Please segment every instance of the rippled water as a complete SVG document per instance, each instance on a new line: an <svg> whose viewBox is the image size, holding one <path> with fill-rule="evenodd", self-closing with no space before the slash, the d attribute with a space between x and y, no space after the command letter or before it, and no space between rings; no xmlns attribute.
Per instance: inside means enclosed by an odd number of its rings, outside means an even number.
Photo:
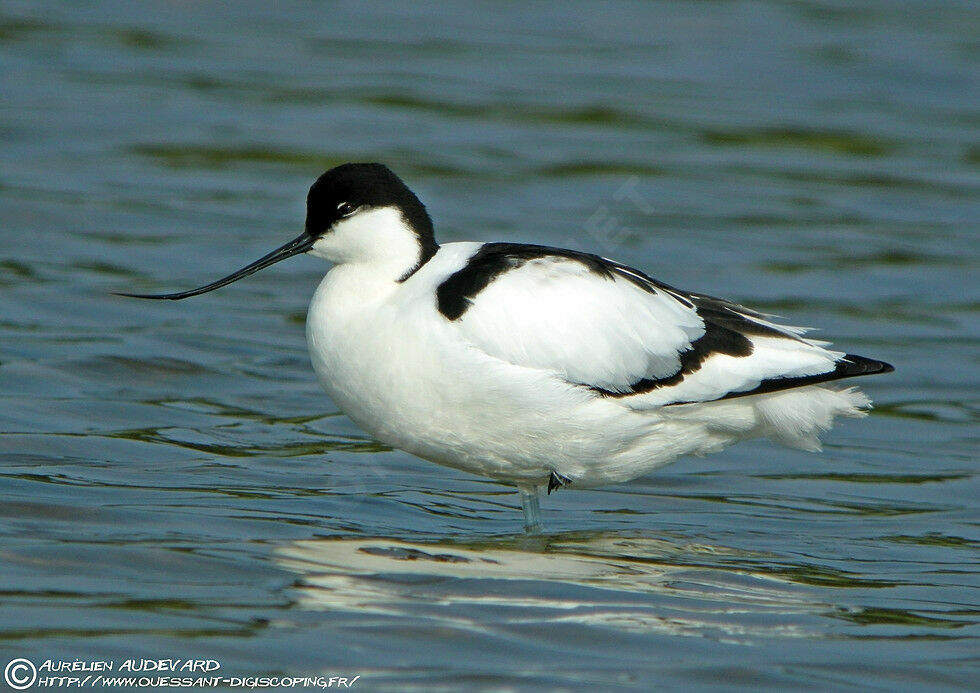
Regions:
<svg viewBox="0 0 980 693"><path fill-rule="evenodd" d="M980 13L973 2L776 2L511 4L257 3L9 2L0 9L0 659L213 658L227 675L361 675L356 687L373 690L694 688L913 690L974 687L980 675L977 478L978 221L980 217ZM686 460L625 486L554 494L544 501L545 537L522 537L517 495L506 487L431 465L371 441L336 410L314 381L303 340L304 309L324 266L298 259L191 302L158 304L119 299L110 291L183 289L223 275L297 235L307 186L325 168L349 160L384 160L423 196L444 240L522 240L577 247L612 255L677 286L729 297L813 326L845 349L893 362L897 373L861 383L877 404L872 418L839 424L820 456L752 442L708 458Z"/></svg>

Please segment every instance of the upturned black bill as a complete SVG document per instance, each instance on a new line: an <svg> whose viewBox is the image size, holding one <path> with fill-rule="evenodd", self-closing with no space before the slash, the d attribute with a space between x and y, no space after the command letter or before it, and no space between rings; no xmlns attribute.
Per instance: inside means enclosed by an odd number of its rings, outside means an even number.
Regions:
<svg viewBox="0 0 980 693"><path fill-rule="evenodd" d="M115 295L146 299L157 299L178 300L212 291L243 278L280 261L301 253L307 252L316 240L305 232L300 236L243 268L221 279L195 289L181 292L162 294L141 294L116 292Z"/></svg>

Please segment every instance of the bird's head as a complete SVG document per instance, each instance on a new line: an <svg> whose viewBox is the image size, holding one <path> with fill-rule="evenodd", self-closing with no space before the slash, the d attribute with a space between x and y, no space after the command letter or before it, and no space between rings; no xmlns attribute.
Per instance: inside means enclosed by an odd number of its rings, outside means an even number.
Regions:
<svg viewBox="0 0 980 693"><path fill-rule="evenodd" d="M390 275L393 280L404 280L437 251L431 220L422 204L411 190L386 165L375 163L349 163L328 170L312 185L308 193L305 229L301 235L245 267L219 280L189 291L165 294L145 294L121 293L117 295L141 298L178 300L215 290L292 256L307 253L338 264L370 264L373 270Z"/></svg>

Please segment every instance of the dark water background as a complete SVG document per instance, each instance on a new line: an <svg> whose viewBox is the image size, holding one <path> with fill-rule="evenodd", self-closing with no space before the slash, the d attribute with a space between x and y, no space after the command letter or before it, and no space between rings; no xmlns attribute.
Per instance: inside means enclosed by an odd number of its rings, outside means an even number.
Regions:
<svg viewBox="0 0 980 693"><path fill-rule="evenodd" d="M225 675L358 675L363 690L846 689L884 691L977 688L980 609L977 452L980 172L980 10L975 2L771 1L754 2L376 3L3 2L0 11L0 666L12 659L214 658ZM613 256L680 287L726 296L823 330L840 348L892 361L898 372L861 383L877 404L872 418L839 424L819 456L752 442L708 458L684 460L628 485L553 495L543 503L547 536L523 539L516 493L503 486L431 465L374 443L338 412L314 381L302 335L306 304L325 266L301 258L194 301L158 304L119 299L109 291L175 291L219 277L298 235L308 186L322 170L348 160L388 162L427 202L442 240L520 240L578 247Z"/></svg>

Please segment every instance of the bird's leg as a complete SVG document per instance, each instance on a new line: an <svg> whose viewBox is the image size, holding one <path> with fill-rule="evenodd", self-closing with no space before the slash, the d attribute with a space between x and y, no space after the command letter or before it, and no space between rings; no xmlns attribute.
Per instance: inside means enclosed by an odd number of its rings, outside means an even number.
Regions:
<svg viewBox="0 0 980 693"><path fill-rule="evenodd" d="M538 489L536 486L519 486L518 489L520 494L524 518L524 529L526 534L540 534L542 529Z"/></svg>

